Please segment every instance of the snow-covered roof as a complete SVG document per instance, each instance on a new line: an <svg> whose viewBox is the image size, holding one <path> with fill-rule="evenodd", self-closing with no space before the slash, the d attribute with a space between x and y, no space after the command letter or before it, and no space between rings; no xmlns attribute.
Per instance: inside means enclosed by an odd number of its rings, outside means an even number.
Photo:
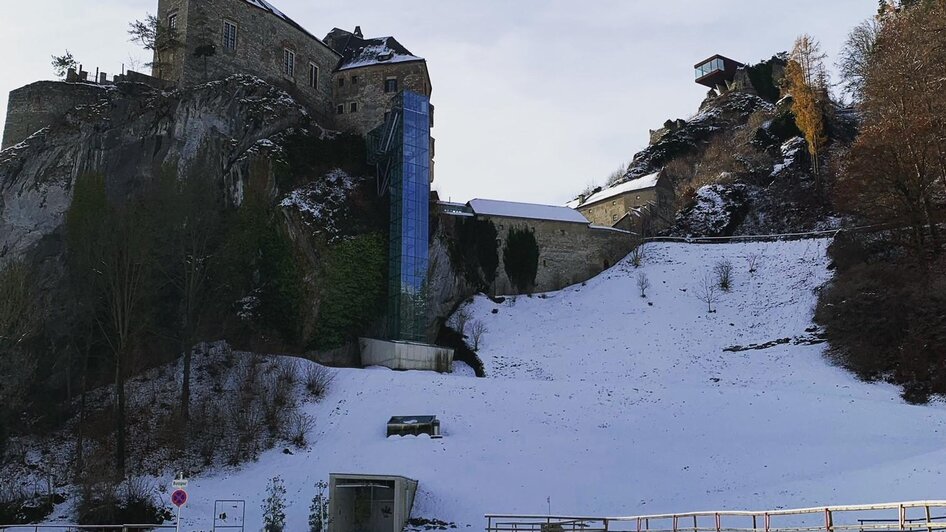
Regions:
<svg viewBox="0 0 946 532"><path fill-rule="evenodd" d="M424 59L413 54L391 36L367 39L363 39L353 36L349 40L345 49L340 53L344 56L337 70L347 70L380 64L412 62L417 61L423 61Z"/></svg>
<svg viewBox="0 0 946 532"><path fill-rule="evenodd" d="M588 220L579 212L567 207L483 199L474 199L469 202L470 206L477 215L499 216L506 217L556 221L575 223L589 224Z"/></svg>
<svg viewBox="0 0 946 532"><path fill-rule="evenodd" d="M322 40L311 33L302 26L290 18L273 5L267 0L243 0L247 3L270 13L282 19L292 26L299 30L320 43L325 44Z"/></svg>
<svg viewBox="0 0 946 532"><path fill-rule="evenodd" d="M647 189L655 187L660 177L660 172L652 174L629 181L601 191L587 198L582 205L588 205L602 201L626 193L634 191Z"/></svg>

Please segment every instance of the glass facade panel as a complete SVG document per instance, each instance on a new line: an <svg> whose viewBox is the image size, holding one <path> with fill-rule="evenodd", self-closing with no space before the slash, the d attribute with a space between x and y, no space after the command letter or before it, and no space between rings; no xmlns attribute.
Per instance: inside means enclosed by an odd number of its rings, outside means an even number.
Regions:
<svg viewBox="0 0 946 532"><path fill-rule="evenodd" d="M725 65L723 60L718 58L709 61L699 66L695 70L695 78L698 79L715 72L725 70Z"/></svg>
<svg viewBox="0 0 946 532"><path fill-rule="evenodd" d="M391 339L422 342L426 340L427 281L429 232L430 132L429 99L424 95L405 90L395 97L395 104L384 125L368 134L369 160L378 166L380 180L387 182L390 193L390 220L388 296L389 335Z"/></svg>

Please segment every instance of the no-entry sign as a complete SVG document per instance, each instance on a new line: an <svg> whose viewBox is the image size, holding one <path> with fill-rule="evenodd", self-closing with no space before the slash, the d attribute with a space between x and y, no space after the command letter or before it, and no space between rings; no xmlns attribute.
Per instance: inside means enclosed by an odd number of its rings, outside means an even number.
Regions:
<svg viewBox="0 0 946 532"><path fill-rule="evenodd" d="M179 508L184 505L187 501L188 497L187 493L182 489L178 489L172 493L171 498L171 503Z"/></svg>

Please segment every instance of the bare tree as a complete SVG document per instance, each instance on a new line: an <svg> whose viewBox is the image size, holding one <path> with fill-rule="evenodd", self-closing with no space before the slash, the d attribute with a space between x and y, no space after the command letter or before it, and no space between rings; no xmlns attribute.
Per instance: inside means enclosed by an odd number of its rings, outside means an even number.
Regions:
<svg viewBox="0 0 946 532"><path fill-rule="evenodd" d="M471 338L473 342L473 350L478 352L480 342L483 336L487 332L487 328L485 323L479 320L474 320L471 324Z"/></svg>
<svg viewBox="0 0 946 532"><path fill-rule="evenodd" d="M711 274L705 274L700 280L698 285L694 288L695 297L706 304L708 309L708 313L715 313L714 306L718 300L719 296L718 282Z"/></svg>
<svg viewBox="0 0 946 532"><path fill-rule="evenodd" d="M462 337L466 337L466 326L469 321L471 317L469 312L466 307L462 307L455 313L453 321L454 328Z"/></svg>
<svg viewBox="0 0 946 532"><path fill-rule="evenodd" d="M79 178L75 185L74 198L67 215L67 247L73 255L73 267L79 268L92 287L88 293L93 316L113 356L114 382L116 401L116 468L121 475L125 469L126 431L126 382L131 361L148 318L149 306L145 304L152 265L152 239L148 232L153 228L146 209L137 202L129 200L119 205L113 204L106 198L104 177L94 175L86 175Z"/></svg>
<svg viewBox="0 0 946 532"><path fill-rule="evenodd" d="M875 52L878 37L880 30L880 25L876 18L871 18L860 23L852 29L846 40L837 63L840 74L844 81L845 90L857 101L861 100L872 58Z"/></svg>
<svg viewBox="0 0 946 532"><path fill-rule="evenodd" d="M727 292L731 290L732 286L732 277L733 267L731 262L727 260L719 260L714 266L714 272L719 288Z"/></svg>
<svg viewBox="0 0 946 532"><path fill-rule="evenodd" d="M747 264L748 268L748 272L752 275L758 271L758 266L762 258L762 253L750 253L745 257Z"/></svg>
<svg viewBox="0 0 946 532"><path fill-rule="evenodd" d="M645 254L643 244L639 244L633 249L630 254L630 262L635 268L639 268L643 263L645 258Z"/></svg>
<svg viewBox="0 0 946 532"><path fill-rule="evenodd" d="M637 275L637 286L640 292L640 298L646 298L646 291L651 285L650 281L645 273L642 272Z"/></svg>

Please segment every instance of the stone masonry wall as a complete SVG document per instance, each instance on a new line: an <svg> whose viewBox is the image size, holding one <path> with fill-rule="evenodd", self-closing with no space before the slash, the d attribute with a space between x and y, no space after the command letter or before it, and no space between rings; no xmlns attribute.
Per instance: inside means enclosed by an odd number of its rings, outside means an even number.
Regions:
<svg viewBox="0 0 946 532"><path fill-rule="evenodd" d="M177 29L185 44L173 56L173 66L165 72L155 72L155 76L177 80L182 87L225 78L240 73L258 76L283 89L306 105L322 125L331 126L334 115L332 111L332 73L340 59L338 55L319 40L279 17L244 0L202 0L198 3L192 0L160 0L158 15L165 24L174 9L178 10ZM200 40L202 30L216 47L215 55L205 58L193 57ZM225 48L223 40L225 20L237 26L236 49ZM294 71L291 77L285 73L284 52L287 48L295 53ZM318 74L315 86L311 86L309 76L310 64L317 66ZM202 19L206 20L205 31L197 23Z"/></svg>
<svg viewBox="0 0 946 532"><path fill-rule="evenodd" d="M629 211L647 204L658 202L658 195L656 187L631 192L601 201L589 206L579 206L577 210L594 224L605 226L611 226L619 221Z"/></svg>
<svg viewBox="0 0 946 532"><path fill-rule="evenodd" d="M1 149L5 149L22 141L37 131L58 121L70 110L78 106L94 104L105 98L107 88L90 84L47 81L41 81L20 88L10 92L4 132Z"/></svg>
<svg viewBox="0 0 946 532"><path fill-rule="evenodd" d="M396 79L398 91L409 90L430 96L432 91L425 61L413 61L415 62L383 64L340 71L334 74L332 86L336 126L341 130L363 135L382 124L386 114L391 108L391 102L396 93L385 93L385 80ZM354 110L352 104L356 104Z"/></svg>
<svg viewBox="0 0 946 532"><path fill-rule="evenodd" d="M503 259L503 250L511 228L527 228L534 231L539 250L538 270L534 292L543 292L556 290L588 280L610 267L627 255L637 243L636 235L614 229L595 227L586 224L490 216L481 218L488 218L495 224L498 234L498 245L499 265L496 279L492 286L494 296L518 293L506 274Z"/></svg>

